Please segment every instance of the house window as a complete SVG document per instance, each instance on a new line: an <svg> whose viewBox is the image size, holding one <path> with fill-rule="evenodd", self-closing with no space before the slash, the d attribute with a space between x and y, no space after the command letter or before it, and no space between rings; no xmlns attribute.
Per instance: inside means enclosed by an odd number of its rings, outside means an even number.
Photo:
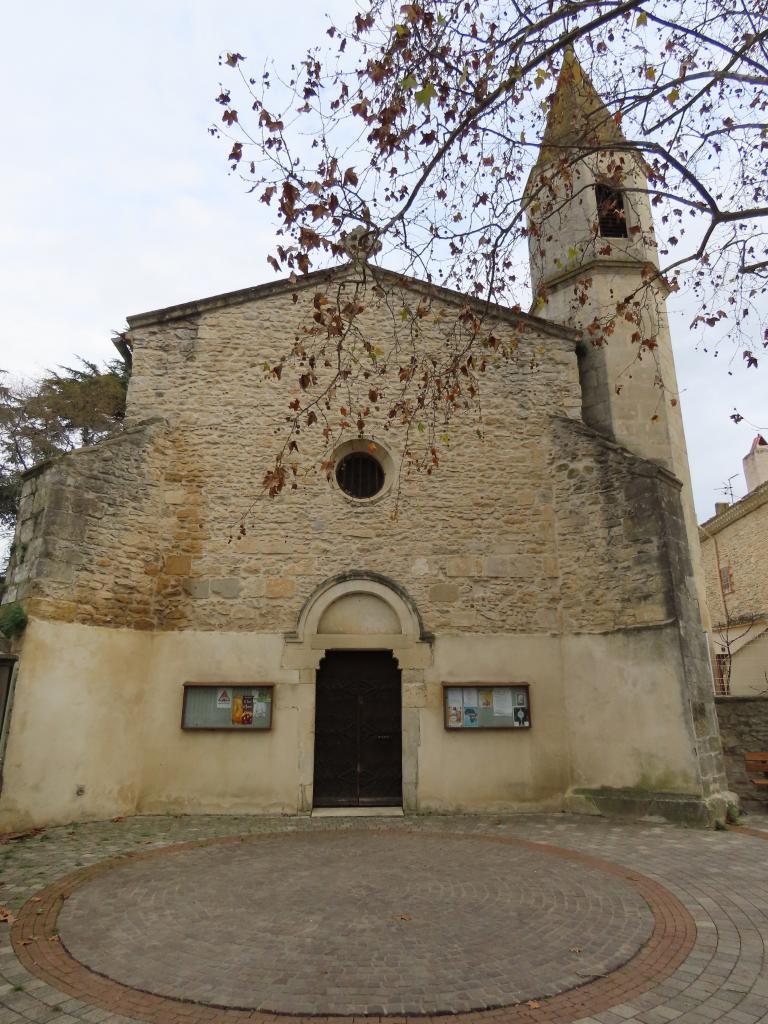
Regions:
<svg viewBox="0 0 768 1024"><path fill-rule="evenodd" d="M627 237L628 235L623 195L621 190L607 185L597 184L595 189L599 229L599 234L604 237Z"/></svg>
<svg viewBox="0 0 768 1024"><path fill-rule="evenodd" d="M729 594L734 592L733 572L730 565L720 567L720 576L721 586L723 594Z"/></svg>
<svg viewBox="0 0 768 1024"><path fill-rule="evenodd" d="M720 653L715 655L715 691L716 695L730 695L730 676L731 660L729 654L725 653Z"/></svg>

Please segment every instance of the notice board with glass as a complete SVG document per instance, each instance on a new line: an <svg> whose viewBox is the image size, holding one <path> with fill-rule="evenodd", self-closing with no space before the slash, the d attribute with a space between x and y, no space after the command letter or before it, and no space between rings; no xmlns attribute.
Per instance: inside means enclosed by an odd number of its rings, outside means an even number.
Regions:
<svg viewBox="0 0 768 1024"><path fill-rule="evenodd" d="M444 725L447 730L456 731L483 729L525 729L531 727L530 692L528 683L501 684L477 683L459 685L443 683Z"/></svg>
<svg viewBox="0 0 768 1024"><path fill-rule="evenodd" d="M184 685L181 729L192 730L264 731L271 729L273 717L273 685L261 683L228 684L224 683L188 683Z"/></svg>

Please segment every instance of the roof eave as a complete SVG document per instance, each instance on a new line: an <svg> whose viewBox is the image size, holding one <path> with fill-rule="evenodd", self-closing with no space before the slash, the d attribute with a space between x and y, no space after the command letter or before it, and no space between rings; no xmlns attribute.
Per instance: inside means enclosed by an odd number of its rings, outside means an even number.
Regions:
<svg viewBox="0 0 768 1024"><path fill-rule="evenodd" d="M722 512L707 520L699 526L701 540L705 540L726 527L768 503L768 482L760 485Z"/></svg>

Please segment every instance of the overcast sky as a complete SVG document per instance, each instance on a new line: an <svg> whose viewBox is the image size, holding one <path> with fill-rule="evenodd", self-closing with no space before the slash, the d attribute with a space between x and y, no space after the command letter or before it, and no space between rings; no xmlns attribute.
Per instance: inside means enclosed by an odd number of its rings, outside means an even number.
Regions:
<svg viewBox="0 0 768 1024"><path fill-rule="evenodd" d="M0 51L0 86L3 98L4 159L0 162L0 309L0 367L24 376L72 360L73 352L96 360L111 357L110 333L122 329L127 315L274 279L264 259L273 237L268 211L227 171L224 146L207 135L207 126L222 113L213 101L220 81L219 52L235 49L249 57L249 68L256 72L269 56L285 64L325 32L325 10L344 22L354 0L297 0L283 4L232 0L225 6L199 0L71 0L67 3L39 0L34 4L5 5ZM729 370L726 351L717 359L694 348L686 326L690 318L678 298L671 317L696 503L700 520L711 516L718 489L732 474L736 497L746 492L740 466L758 426L768 427L768 358L758 371L747 371L739 358ZM747 419L736 427L728 418L735 406Z"/></svg>

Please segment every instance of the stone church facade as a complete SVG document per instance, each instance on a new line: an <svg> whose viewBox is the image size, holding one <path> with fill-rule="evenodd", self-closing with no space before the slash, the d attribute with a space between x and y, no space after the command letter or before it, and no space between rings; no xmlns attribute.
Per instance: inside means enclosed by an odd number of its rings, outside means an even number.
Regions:
<svg viewBox="0 0 768 1024"><path fill-rule="evenodd" d="M401 464L402 434L373 412L362 438L353 431L328 453L320 436L303 441L301 485L273 499L259 497L260 478L274 451L287 404L284 384L266 381L262 368L281 359L316 292L375 276L360 322L364 334L386 345L404 307L427 302L420 344L439 353L445 324L467 302L462 296L360 263L130 317L126 339L133 356L126 429L106 442L42 465L27 475L5 601L21 601L29 617L5 729L0 829L141 812L303 813L321 804L395 803L414 813L574 809L706 821L723 812L727 796L702 611L698 545L679 408L658 398L654 367L641 363L617 396L614 379L632 346L620 331L610 347L585 348L579 329L616 288L639 276L655 254L631 233L605 256L593 251L594 189L601 167L585 157L577 172L591 185L564 207L556 231L580 252L576 266L550 262L532 231L533 283L546 286L547 304L532 317L495 306L485 313L489 327L517 345L516 355L489 372L483 386L483 437L470 416L453 420L447 454L434 474L407 472ZM605 111L573 58L567 59L555 99L594 114ZM339 466L353 454L376 462L370 495L347 485ZM187 700L210 689L210 722L227 721L227 728L191 728ZM667 382L675 379L662 295L653 312ZM652 232L647 198L626 189L626 216ZM594 280L587 308L571 304L582 275ZM545 149L526 197L531 220L537 177L547 173ZM254 728L252 716L269 700L269 728ZM238 727L230 727L228 700L240 689ZM498 726L518 698L525 715ZM244 537L235 529L239 516L253 503ZM551 119L548 145L565 144ZM330 456L333 472L311 472Z"/></svg>

